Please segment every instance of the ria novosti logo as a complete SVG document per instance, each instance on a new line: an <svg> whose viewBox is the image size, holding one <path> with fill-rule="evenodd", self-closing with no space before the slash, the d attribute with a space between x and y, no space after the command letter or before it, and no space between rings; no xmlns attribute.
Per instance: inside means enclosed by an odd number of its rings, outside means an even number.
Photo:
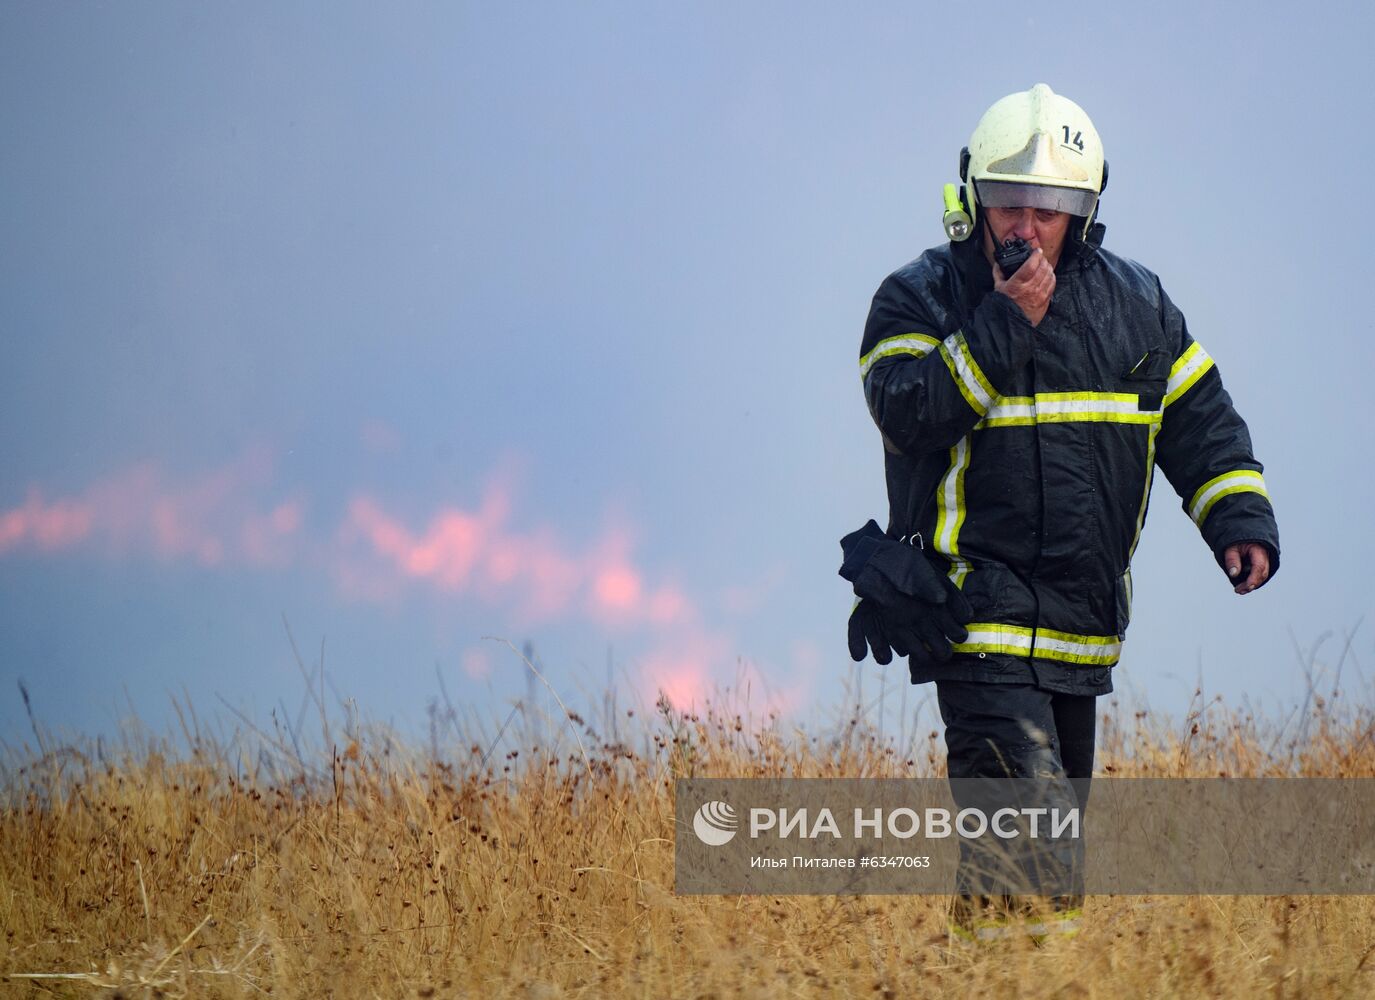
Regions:
<svg viewBox="0 0 1375 1000"><path fill-rule="evenodd" d="M719 801L708 801L698 809L694 817L693 824L694 831L699 839L708 846L721 846L729 842L736 834L738 823L735 811L727 802Z"/></svg>

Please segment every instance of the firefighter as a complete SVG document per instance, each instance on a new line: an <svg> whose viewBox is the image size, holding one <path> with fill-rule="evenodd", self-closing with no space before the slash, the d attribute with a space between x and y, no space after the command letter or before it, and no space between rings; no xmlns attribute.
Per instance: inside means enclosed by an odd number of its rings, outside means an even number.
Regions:
<svg viewBox="0 0 1375 1000"><path fill-rule="evenodd" d="M1105 227L1096 219L1108 172L1098 132L1080 106L1041 84L997 101L982 117L960 159L961 192L947 195L949 243L929 250L885 278L874 297L859 352L864 395L884 445L889 512L886 531L873 522L845 537L842 570L859 599L850 619L850 653L888 663L893 651L908 657L912 683L935 682L953 784L960 779L1037 778L1053 803L1086 805L1094 755L1095 697L1109 692L1131 614L1131 561L1146 515L1153 470L1161 468L1237 594L1249 594L1275 575L1280 562L1276 521L1251 441L1212 360L1150 270L1102 248ZM974 938L1000 933L1019 904L980 878L978 859L965 852L957 878L951 929ZM1082 889L1081 842L1052 849L1071 872L1070 881L1046 892L1052 914L1020 926L1068 931L1075 926Z"/></svg>

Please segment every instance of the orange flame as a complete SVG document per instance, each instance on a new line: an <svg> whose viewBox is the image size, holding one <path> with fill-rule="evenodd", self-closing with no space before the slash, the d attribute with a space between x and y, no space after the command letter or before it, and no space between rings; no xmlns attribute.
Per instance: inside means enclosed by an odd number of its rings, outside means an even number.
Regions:
<svg viewBox="0 0 1375 1000"><path fill-rule="evenodd" d="M71 547L89 536L92 528L93 515L89 505L78 501L62 500L47 504L38 489L31 489L24 505L0 514L0 553L30 542L41 550L49 551Z"/></svg>
<svg viewBox="0 0 1375 1000"><path fill-rule="evenodd" d="M25 549L48 553L88 547L112 556L143 552L162 560L187 562L207 568L283 568L304 563L327 569L344 595L369 602L397 602L417 583L447 597L462 596L500 609L521 627L559 618L588 619L615 629L648 629L660 646L643 663L637 682L651 702L661 690L676 708L703 703L732 659L729 640L705 625L697 603L672 579L654 579L634 558L634 529L628 518L615 515L587 545L573 545L548 525L520 531L511 528L511 477L500 473L490 476L476 510L442 505L417 530L372 495L358 493L347 503L343 520L332 536L307 535L307 504L301 497L263 498L272 492L272 462L261 449L179 482L151 462L134 465L97 481L79 494L52 499L33 486L22 504L0 512L0 555ZM470 651L461 658L462 671L474 681L486 679L493 669L489 656Z"/></svg>

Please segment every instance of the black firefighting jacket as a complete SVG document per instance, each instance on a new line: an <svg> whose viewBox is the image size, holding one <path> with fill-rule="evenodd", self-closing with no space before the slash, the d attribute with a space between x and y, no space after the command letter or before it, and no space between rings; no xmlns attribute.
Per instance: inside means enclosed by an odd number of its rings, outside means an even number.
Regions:
<svg viewBox="0 0 1375 1000"><path fill-rule="evenodd" d="M1095 225L1086 242L1067 243L1049 311L1035 328L1011 299L993 290L992 273L976 238L932 249L887 277L874 296L862 343L860 367L867 404L883 436L890 511L888 535L917 543L962 590L975 610L968 637L948 663L913 667L913 681L952 679L1034 683L1052 690L1096 695L1111 690L1110 668L1119 658L1131 611L1130 563L1146 515L1153 467L1160 466L1220 564L1230 543L1258 540L1270 550L1272 575L1279 562L1278 527L1246 426L1234 408L1216 367L1150 270L1100 248L1103 226Z"/></svg>

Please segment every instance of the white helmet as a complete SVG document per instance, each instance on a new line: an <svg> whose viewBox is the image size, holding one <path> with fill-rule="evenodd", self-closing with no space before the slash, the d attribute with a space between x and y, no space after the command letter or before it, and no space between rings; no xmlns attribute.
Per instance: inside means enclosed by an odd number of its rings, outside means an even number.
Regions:
<svg viewBox="0 0 1375 1000"><path fill-rule="evenodd" d="M1107 170L1101 140L1089 117L1075 102L1054 93L1046 84L1038 84L1028 91L1011 94L994 103L983 115L961 157L961 179L967 183L970 221L975 220L979 203L991 207L1033 207L1065 212L1084 219L1082 235L1086 235L1093 219L1099 196L1106 184Z"/></svg>

